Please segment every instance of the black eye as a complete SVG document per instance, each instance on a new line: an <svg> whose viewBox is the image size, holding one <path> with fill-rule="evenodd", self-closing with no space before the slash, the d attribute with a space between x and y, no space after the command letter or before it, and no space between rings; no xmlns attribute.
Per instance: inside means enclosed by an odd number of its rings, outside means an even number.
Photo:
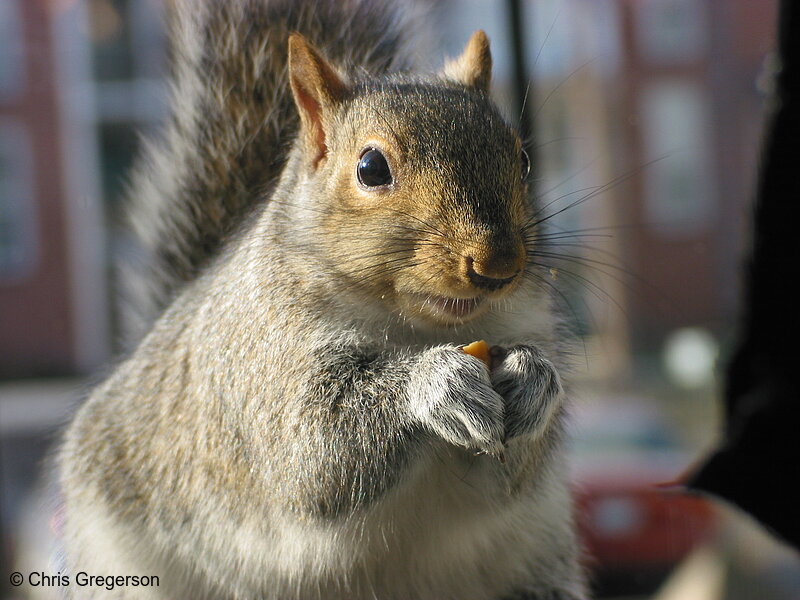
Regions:
<svg viewBox="0 0 800 600"><path fill-rule="evenodd" d="M378 149L372 148L368 148L362 154L357 167L357 174L358 180L364 187L376 187L388 185L393 182L393 178L385 157Z"/></svg>
<svg viewBox="0 0 800 600"><path fill-rule="evenodd" d="M530 170L530 160L527 152L523 149L521 152L521 167L522 181L526 180L529 174Z"/></svg>

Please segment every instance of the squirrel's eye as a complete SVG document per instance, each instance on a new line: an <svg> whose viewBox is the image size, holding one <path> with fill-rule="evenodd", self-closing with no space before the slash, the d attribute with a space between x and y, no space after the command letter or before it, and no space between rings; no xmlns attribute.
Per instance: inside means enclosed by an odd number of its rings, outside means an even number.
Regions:
<svg viewBox="0 0 800 600"><path fill-rule="evenodd" d="M523 149L521 152L521 167L522 181L526 180L529 174L530 170L530 160L527 152Z"/></svg>
<svg viewBox="0 0 800 600"><path fill-rule="evenodd" d="M392 175L385 157L380 151L374 148L368 148L362 154L356 169L358 181L365 187L377 187L391 184L393 181Z"/></svg>

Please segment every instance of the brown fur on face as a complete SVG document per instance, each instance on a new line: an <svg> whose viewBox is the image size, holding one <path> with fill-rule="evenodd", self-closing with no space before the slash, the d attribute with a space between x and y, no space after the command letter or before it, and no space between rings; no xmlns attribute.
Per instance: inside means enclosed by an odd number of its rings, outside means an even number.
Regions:
<svg viewBox="0 0 800 600"><path fill-rule="evenodd" d="M526 253L521 232L527 216L527 191L521 171L521 140L505 122L486 94L491 76L491 58L487 37L480 31L474 34L461 56L447 63L441 76L426 82L397 76L350 85L298 34L290 39L289 73L297 109L301 116L304 163L310 196L325 204L312 207L317 217L317 252L353 286L384 303L390 310L438 324L462 323L488 311L491 304L514 290L522 277ZM370 188L359 183L356 171L362 155L371 148L381 151L392 173L391 184ZM475 126L487 134L482 140L474 136Z"/></svg>
<svg viewBox="0 0 800 600"><path fill-rule="evenodd" d="M354 285L383 300L393 310L440 324L466 321L488 310L490 305L512 291L520 281L526 254L521 230L528 215L527 190L519 169L521 146L518 136L504 122L485 95L468 90L448 90L446 102L432 105L428 99L443 83L393 82L379 86L362 88L343 108L339 124L346 123L329 142L330 153L309 184L325 188L317 197L332 199L320 228L322 245ZM377 147L387 159L393 178L390 186L369 189L359 184L355 171L363 151ZM486 121L485 131L495 133L481 141L459 136L457 131L480 119ZM497 286L477 285L483 278L505 281ZM425 125L413 129L396 125L411 120ZM464 139L456 148L445 139ZM403 103L395 101L402 90Z"/></svg>

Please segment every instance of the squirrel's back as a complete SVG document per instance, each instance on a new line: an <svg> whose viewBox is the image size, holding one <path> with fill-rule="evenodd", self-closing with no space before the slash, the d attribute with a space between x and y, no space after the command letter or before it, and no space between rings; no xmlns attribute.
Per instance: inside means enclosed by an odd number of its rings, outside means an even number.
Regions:
<svg viewBox="0 0 800 600"><path fill-rule="evenodd" d="M171 43L172 93L167 124L160 136L147 142L130 179L129 220L141 250L123 274L126 334L133 343L141 337L179 289L215 257L254 206L267 198L283 167L297 127L297 116L286 74L287 38L295 30L313 42L332 62L349 71L356 68L375 75L409 67L410 55L403 16L391 0L215 0L200 3L187 0L175 1L168 16Z"/></svg>

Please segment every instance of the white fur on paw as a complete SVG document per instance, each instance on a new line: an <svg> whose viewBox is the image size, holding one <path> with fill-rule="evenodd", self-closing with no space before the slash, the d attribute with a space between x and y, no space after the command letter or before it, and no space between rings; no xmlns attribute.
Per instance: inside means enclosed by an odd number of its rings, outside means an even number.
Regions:
<svg viewBox="0 0 800 600"><path fill-rule="evenodd" d="M453 346L440 346L424 352L412 372L409 384L409 396L412 415L423 426L451 444L494 454L502 450L504 431L504 399L493 389L488 371L482 363Z"/></svg>
<svg viewBox="0 0 800 600"><path fill-rule="evenodd" d="M563 391L560 377L553 364L543 356L539 350L532 346L519 345L510 349L502 364L492 371L491 380L495 390L504 397L506 405L505 416L506 439L527 434L536 435L542 432L550 422L563 398Z"/></svg>

